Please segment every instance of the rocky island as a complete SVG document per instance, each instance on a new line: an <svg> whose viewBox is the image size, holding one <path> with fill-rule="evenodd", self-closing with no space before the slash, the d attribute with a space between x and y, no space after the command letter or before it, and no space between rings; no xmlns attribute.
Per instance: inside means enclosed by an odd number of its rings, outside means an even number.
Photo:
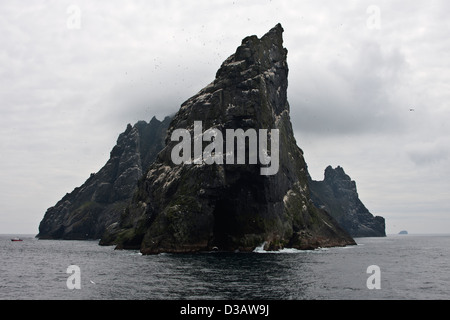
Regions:
<svg viewBox="0 0 450 320"><path fill-rule="evenodd" d="M139 184L137 193L117 224L107 229L101 244L115 244L119 248L139 248L143 254L153 254L163 252L186 252L207 251L215 248L226 251L251 251L264 242L266 249L274 250L286 247L302 249L356 244L351 236L341 228L328 213L314 206L310 197L307 168L302 151L296 144L290 120L287 96L288 76L287 51L283 46L283 28L278 24L260 39L255 36L245 38L234 54L225 61L217 72L215 80L183 104L170 124L166 140L166 145ZM187 164L175 165L171 158L172 151L177 143L170 139L172 132L177 129L186 129L193 133L194 121L202 121L204 128L214 128L224 133L225 129L277 129L279 133L279 170L275 175L265 176L260 174L261 163L240 165L226 164Z"/></svg>
<svg viewBox="0 0 450 320"><path fill-rule="evenodd" d="M287 51L283 46L282 25L277 25L261 38L251 36L244 39L236 51L220 67L213 82L183 104L176 115L160 121L154 118L148 123L144 121L131 125L120 135L107 163L98 173L92 174L84 184L65 196L53 207L49 208L40 224L38 239L100 239L100 245L114 245L118 248L140 249L144 254L164 252L192 252L208 250L249 251L264 244L264 249L273 250L288 247L302 249L356 244L351 236L374 236L373 229L382 237L384 230L384 219L376 216L378 223L375 228L373 216L360 209L364 207L357 197L356 188L339 169L327 168L324 182L314 181L309 176L302 150L297 146L290 121L287 94L288 76ZM195 141L194 124L200 120L205 129L213 129L225 134L226 129L259 129L275 129L279 135L277 174L260 175L268 163L240 164L229 164L224 161L210 164L195 160L190 163L175 164L171 156L178 141L171 141L172 134L178 129L186 130ZM200 141L201 147L208 143ZM250 157L248 147L245 154Z"/></svg>

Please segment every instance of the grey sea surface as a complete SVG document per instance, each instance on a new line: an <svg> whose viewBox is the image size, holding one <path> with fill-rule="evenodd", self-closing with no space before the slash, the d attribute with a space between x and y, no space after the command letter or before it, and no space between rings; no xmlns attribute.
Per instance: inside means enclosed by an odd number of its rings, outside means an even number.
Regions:
<svg viewBox="0 0 450 320"><path fill-rule="evenodd" d="M23 242L11 242L16 235L0 235L0 300L198 300L345 300L447 300L450 296L450 235L411 235L390 235L384 238L355 238L358 245L341 248L328 248L311 251L285 250L279 252L229 253L166 254L143 256L137 251L120 251L110 247L99 246L97 241L38 240L32 235L22 235ZM376 275L368 272L368 266L379 266L380 289L368 289L368 283ZM79 275L80 289L69 289ZM68 266L78 266L80 273L76 275Z"/></svg>

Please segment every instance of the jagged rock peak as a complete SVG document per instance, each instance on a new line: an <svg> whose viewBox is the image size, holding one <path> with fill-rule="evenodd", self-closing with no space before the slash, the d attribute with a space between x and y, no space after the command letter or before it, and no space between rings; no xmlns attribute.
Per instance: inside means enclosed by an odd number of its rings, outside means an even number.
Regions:
<svg viewBox="0 0 450 320"><path fill-rule="evenodd" d="M216 74L215 80L183 103L169 129L166 141L167 145L171 132L176 128L187 128L196 120L202 120L207 127L212 127L220 124L221 128L237 128L237 123L232 119L245 118L246 123L239 121L242 129L253 127L256 123L263 124L266 128L273 127L272 123L268 123L267 119L261 119L261 115L265 113L269 107L278 119L283 112L289 112L289 105L287 101L288 71L287 50L283 46L283 28L278 24L260 39L256 35L244 38L241 45L237 48L235 53L225 60ZM254 106L250 102L261 95L266 95L271 97L261 105ZM225 101L231 105L224 105Z"/></svg>
<svg viewBox="0 0 450 320"><path fill-rule="evenodd" d="M247 70L251 67L256 68L257 73L271 68L278 63L285 63L287 56L287 50L283 46L283 29L280 24L279 24L259 39L257 36L250 36L243 39L241 44L233 55L226 59L216 74L216 78L219 78L223 76L228 76L230 71L240 71ZM244 77L250 75L248 71L241 75Z"/></svg>
<svg viewBox="0 0 450 320"><path fill-rule="evenodd" d="M74 239L78 240L89 239L99 239L104 232L106 227L118 221L133 194L138 181L156 157L159 151L163 148L166 131L171 119L166 117L163 122L153 118L150 122L140 121L134 125L128 124L124 132L119 135L117 142L110 153L110 157L106 164L96 173L91 174L84 184L74 189L71 193L67 193L56 205L48 209L40 224L38 238L43 239Z"/></svg>
<svg viewBox="0 0 450 320"><path fill-rule="evenodd" d="M311 198L318 207L322 208L335 218L342 227L354 237L385 237L385 218L372 215L359 198L357 191L356 182L351 179L345 172L343 168L339 166L334 169L330 166L325 169L323 181L310 181Z"/></svg>
<svg viewBox="0 0 450 320"><path fill-rule="evenodd" d="M351 181L351 178L345 173L344 169L340 166L337 166L334 170L332 166L328 166L325 170L324 176L324 180L337 180L335 179L342 180L346 180Z"/></svg>

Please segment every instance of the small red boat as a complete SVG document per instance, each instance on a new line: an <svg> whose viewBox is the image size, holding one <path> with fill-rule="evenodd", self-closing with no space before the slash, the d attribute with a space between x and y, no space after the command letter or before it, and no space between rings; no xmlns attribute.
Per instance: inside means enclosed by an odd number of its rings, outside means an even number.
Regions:
<svg viewBox="0 0 450 320"><path fill-rule="evenodd" d="M11 241L16 242L24 241L22 239L18 238L12 238Z"/></svg>

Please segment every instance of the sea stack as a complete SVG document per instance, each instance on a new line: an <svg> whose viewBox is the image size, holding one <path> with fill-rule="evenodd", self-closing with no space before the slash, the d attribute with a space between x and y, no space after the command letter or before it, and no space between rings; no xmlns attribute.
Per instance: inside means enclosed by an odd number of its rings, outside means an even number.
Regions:
<svg viewBox="0 0 450 320"><path fill-rule="evenodd" d="M373 216L361 201L358 194L356 184L345 172L343 168L339 166L335 168L329 166L325 169L323 181L318 181L310 180L310 186L311 196L316 206L325 210L334 218L338 221L339 225L343 228L353 237L386 237L385 226L385 219L380 216Z"/></svg>
<svg viewBox="0 0 450 320"><path fill-rule="evenodd" d="M287 51L283 46L283 28L279 23L261 38L254 36L246 37L233 55L224 61L217 73L215 80L190 99L183 103L169 126L166 138L166 145L139 183L131 203L122 214L119 222L109 226L100 243L106 245L114 244L119 248L140 249L143 254L194 252L215 250L224 251L251 251L263 244L266 250L275 250L283 248L312 249L319 247L343 246L356 244L351 236L325 211L315 207L310 197L307 166L301 149L297 146L292 129L287 98L288 76ZM267 166L259 158L256 163L230 164L225 161L208 164L203 161L194 161L175 164L171 153L180 141L172 141L172 133L178 129L186 130L195 141L194 122L201 122L203 130L214 129L222 133L225 145L227 129L257 130L276 130L279 134L279 164L275 174L263 175L260 170ZM275 156L269 144L270 155ZM203 148L210 143L203 141Z"/></svg>

